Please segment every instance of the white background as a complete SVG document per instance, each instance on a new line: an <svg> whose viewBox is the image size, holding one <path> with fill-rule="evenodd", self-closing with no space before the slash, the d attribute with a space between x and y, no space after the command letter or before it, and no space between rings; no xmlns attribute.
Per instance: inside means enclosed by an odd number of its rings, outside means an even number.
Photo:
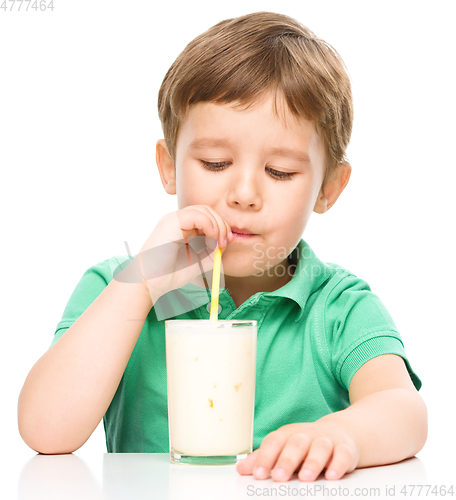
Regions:
<svg viewBox="0 0 456 500"><path fill-rule="evenodd" d="M54 12L0 11L0 123L2 300L0 320L3 339L1 379L3 389L0 434L4 452L23 461L34 455L18 435L16 420L17 398L28 371L49 346L68 298L84 271L91 265L125 251L124 240L135 254L163 214L176 209L176 198L164 193L155 165L155 141L162 137L156 106L158 89L168 68L190 40L220 20L260 10L268 10L293 16L336 48L348 66L353 85L355 114L354 130L348 156L354 169L350 183L335 206L325 215L314 214L303 236L321 259L342 265L367 280L389 309L401 333L411 363L423 381L422 394L428 404L431 428L428 443L420 456L451 461L455 429L450 410L454 393L454 312L455 155L455 44L451 1L286 1L268 0L167 2L103 0L54 0ZM89 459L106 451L101 425L77 453Z"/></svg>

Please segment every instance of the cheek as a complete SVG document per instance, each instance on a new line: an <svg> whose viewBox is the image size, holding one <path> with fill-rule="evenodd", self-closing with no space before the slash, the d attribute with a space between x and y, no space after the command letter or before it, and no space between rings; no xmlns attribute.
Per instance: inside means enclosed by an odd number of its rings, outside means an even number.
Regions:
<svg viewBox="0 0 456 500"><path fill-rule="evenodd" d="M308 203L302 203L288 204L290 208L287 213L283 212L274 214L276 228L275 237L268 242L269 246L279 249L284 248L290 252L296 246L303 235L311 215L313 206ZM284 258L281 251L276 252L274 256L272 248L269 253L270 260L278 262Z"/></svg>
<svg viewBox="0 0 456 500"><path fill-rule="evenodd" d="M290 233L297 233L301 234L311 215L315 202L308 193L304 193L297 196L281 199L274 216L275 221L283 234Z"/></svg>
<svg viewBox="0 0 456 500"><path fill-rule="evenodd" d="M204 191L201 186L200 180L196 179L189 170L182 166L177 171L176 186L179 210L190 205L204 204L204 200L201 198Z"/></svg>

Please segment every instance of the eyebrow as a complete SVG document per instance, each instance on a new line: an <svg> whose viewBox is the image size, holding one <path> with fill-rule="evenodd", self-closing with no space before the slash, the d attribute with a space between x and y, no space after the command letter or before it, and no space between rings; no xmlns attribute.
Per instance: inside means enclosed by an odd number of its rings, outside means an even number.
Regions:
<svg viewBox="0 0 456 500"><path fill-rule="evenodd" d="M284 157L290 158L302 163L311 163L309 155L305 152L285 147L277 147L268 150L268 155ZM206 138L200 138L192 141L189 146L189 149L193 151L198 151L205 148L216 147L225 147L229 148L232 147L232 143L228 139Z"/></svg>
<svg viewBox="0 0 456 500"><path fill-rule="evenodd" d="M283 147L273 148L268 151L270 155L290 158L302 163L311 163L310 157L307 153L289 148Z"/></svg>
<svg viewBox="0 0 456 500"><path fill-rule="evenodd" d="M230 147L232 146L231 142L225 139L207 138L201 138L193 140L190 144L188 148L195 151L210 147Z"/></svg>

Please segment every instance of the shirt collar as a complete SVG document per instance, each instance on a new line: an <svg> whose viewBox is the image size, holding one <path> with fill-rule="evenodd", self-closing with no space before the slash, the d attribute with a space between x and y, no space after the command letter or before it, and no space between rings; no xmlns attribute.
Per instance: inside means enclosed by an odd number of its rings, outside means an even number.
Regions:
<svg viewBox="0 0 456 500"><path fill-rule="evenodd" d="M263 293L266 296L287 298L294 301L299 305L300 309L296 322L300 320L304 312L308 298L331 276L331 270L328 265L320 261L308 244L302 238L289 257L291 264L296 267L292 278L287 284L275 291Z"/></svg>
<svg viewBox="0 0 456 500"><path fill-rule="evenodd" d="M331 276L331 270L328 265L320 261L308 244L302 238L298 244L288 257L295 269L292 279L287 284L272 292L261 292L262 296L281 297L292 300L298 304L300 309L296 322L300 320L304 312L308 298ZM191 302L179 304L183 312L203 306L210 302L210 291L196 286L190 283L179 289L173 292L178 298L183 296Z"/></svg>

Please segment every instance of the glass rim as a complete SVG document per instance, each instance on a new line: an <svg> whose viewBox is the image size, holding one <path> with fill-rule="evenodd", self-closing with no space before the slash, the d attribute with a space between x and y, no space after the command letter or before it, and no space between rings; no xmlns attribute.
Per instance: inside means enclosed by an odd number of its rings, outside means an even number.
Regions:
<svg viewBox="0 0 456 500"><path fill-rule="evenodd" d="M178 324L178 323L182 325L186 323L193 324L197 323L201 325L210 326L208 325L214 326L218 324L220 325L235 324L240 324L245 326L249 325L253 326L257 326L257 320L220 320L214 321L207 319L186 319L184 320L165 320L165 326L168 324Z"/></svg>

